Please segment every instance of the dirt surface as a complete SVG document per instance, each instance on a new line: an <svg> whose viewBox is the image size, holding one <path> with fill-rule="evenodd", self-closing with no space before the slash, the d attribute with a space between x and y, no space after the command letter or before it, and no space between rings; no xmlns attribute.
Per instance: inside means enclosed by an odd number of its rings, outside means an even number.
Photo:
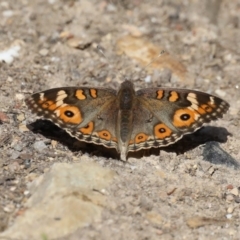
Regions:
<svg viewBox="0 0 240 240"><path fill-rule="evenodd" d="M102 219L78 230L61 239L231 239L240 239L240 149L240 0L180 1L144 1L139 0L125 1L24 0L18 1L0 1L1 22L0 27L0 165L0 231L3 231L13 224L16 218L26 210L24 205L29 197L27 184L48 171L55 162L65 162L72 163L73 159L87 157L89 162L95 162L106 168L112 169L118 176L107 190L107 203L102 214ZM193 134L188 135L175 144L167 148L131 154L127 163L119 162L119 157L114 151L90 144L80 143L48 121L36 120L24 104L24 98L34 92L60 86L102 86L116 89L125 78L132 79L137 89L156 86L176 87L198 89L224 98L232 106L224 118L212 123ZM163 48L167 54L155 59ZM152 65L145 67L152 60ZM6 54L12 57L6 59Z"/></svg>

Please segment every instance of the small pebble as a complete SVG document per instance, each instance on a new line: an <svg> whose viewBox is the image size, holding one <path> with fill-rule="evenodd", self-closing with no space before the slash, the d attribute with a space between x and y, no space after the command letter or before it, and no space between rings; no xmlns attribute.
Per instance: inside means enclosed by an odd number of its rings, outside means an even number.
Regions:
<svg viewBox="0 0 240 240"><path fill-rule="evenodd" d="M6 10L2 12L3 17L12 17L14 14L15 13L11 10Z"/></svg>
<svg viewBox="0 0 240 240"><path fill-rule="evenodd" d="M49 71L50 67L49 65L45 65L44 67L43 65L43 69L47 71Z"/></svg>
<svg viewBox="0 0 240 240"><path fill-rule="evenodd" d="M14 192L17 188L16 186L12 186L11 188L10 186L10 191Z"/></svg>
<svg viewBox="0 0 240 240"><path fill-rule="evenodd" d="M215 93L219 96L221 97L225 97L226 96L226 92L220 89L216 89L218 90L215 90Z"/></svg>
<svg viewBox="0 0 240 240"><path fill-rule="evenodd" d="M80 38L74 37L72 38L70 38L67 42L68 46L72 47L73 48L81 49L82 50L84 49L92 43L87 41L86 41Z"/></svg>
<svg viewBox="0 0 240 240"><path fill-rule="evenodd" d="M235 201L236 203L240 203L240 197L235 197Z"/></svg>
<svg viewBox="0 0 240 240"><path fill-rule="evenodd" d="M18 162L17 163L16 161L8 165L8 167L9 171L13 173L20 170L20 166Z"/></svg>
<svg viewBox="0 0 240 240"><path fill-rule="evenodd" d="M11 158L15 160L16 159L20 156L20 152L16 151L13 151L11 155Z"/></svg>
<svg viewBox="0 0 240 240"><path fill-rule="evenodd" d="M19 152L21 152L23 148L24 147L20 144L15 144L13 147L13 149Z"/></svg>
<svg viewBox="0 0 240 240"><path fill-rule="evenodd" d="M60 38L65 39L69 39L74 37L72 33L67 31L64 31L60 33Z"/></svg>
<svg viewBox="0 0 240 240"><path fill-rule="evenodd" d="M3 122L10 122L10 120L6 114L2 112L0 112L0 121Z"/></svg>
<svg viewBox="0 0 240 240"><path fill-rule="evenodd" d="M227 213L229 214L233 213L234 208L232 206L227 209Z"/></svg>
<svg viewBox="0 0 240 240"><path fill-rule="evenodd" d="M232 194L236 196L240 195L239 194L239 192L238 188L234 187L236 188L234 188L229 192Z"/></svg>
<svg viewBox="0 0 240 240"><path fill-rule="evenodd" d="M77 48L82 42L82 40L78 38L74 37L72 38L70 38L67 42L68 46L75 48Z"/></svg>
<svg viewBox="0 0 240 240"><path fill-rule="evenodd" d="M49 52L49 50L44 48L45 49L41 49L39 52L40 55L43 56L47 56Z"/></svg>
<svg viewBox="0 0 240 240"><path fill-rule="evenodd" d="M140 204L140 207L148 211L152 210L153 206L153 204L151 200L149 198L142 196L140 199L139 206Z"/></svg>
<svg viewBox="0 0 240 240"><path fill-rule="evenodd" d="M215 171L215 168L214 167L210 167L208 171L211 176Z"/></svg>
<svg viewBox="0 0 240 240"><path fill-rule="evenodd" d="M51 146L55 149L58 143L56 140L51 140Z"/></svg>
<svg viewBox="0 0 240 240"><path fill-rule="evenodd" d="M30 159L34 156L33 155L26 153L22 153L20 156L21 159L26 160L26 159Z"/></svg>
<svg viewBox="0 0 240 240"><path fill-rule="evenodd" d="M149 75L145 77L145 81L146 83L150 83L151 81L151 76Z"/></svg>
<svg viewBox="0 0 240 240"><path fill-rule="evenodd" d="M60 60L60 58L56 57L52 57L51 60L53 62L59 62Z"/></svg>
<svg viewBox="0 0 240 240"><path fill-rule="evenodd" d="M21 46L15 44L15 45L3 51L0 51L0 62L4 61L5 62L9 64L13 62L14 58L18 57L19 56L19 52L21 48Z"/></svg>
<svg viewBox="0 0 240 240"><path fill-rule="evenodd" d="M141 212L141 208L140 207L136 207L133 209L133 213L134 215L139 214L140 216Z"/></svg>
<svg viewBox="0 0 240 240"><path fill-rule="evenodd" d="M17 93L16 95L15 93L15 98L18 100L23 100L25 98L23 94L19 93Z"/></svg>
<svg viewBox="0 0 240 240"><path fill-rule="evenodd" d="M234 199L233 195L232 194L228 194L226 197L226 201L228 202L232 202Z"/></svg>
<svg viewBox="0 0 240 240"><path fill-rule="evenodd" d="M39 152L41 152L48 147L46 145L43 141L38 141L33 144L34 149L38 151Z"/></svg>
<svg viewBox="0 0 240 240"><path fill-rule="evenodd" d="M23 194L26 196L27 196L31 193L30 192L29 190L25 190Z"/></svg>
<svg viewBox="0 0 240 240"><path fill-rule="evenodd" d="M13 80L13 78L9 76L7 78L7 82L12 82Z"/></svg>
<svg viewBox="0 0 240 240"><path fill-rule="evenodd" d="M232 214L227 214L226 217L227 219L231 219L232 218Z"/></svg>
<svg viewBox="0 0 240 240"><path fill-rule="evenodd" d="M4 211L9 213L14 211L15 207L14 205L10 204L6 205L3 209Z"/></svg>
<svg viewBox="0 0 240 240"><path fill-rule="evenodd" d="M24 119L25 121L25 115L22 113L18 115L17 118L21 123Z"/></svg>
<svg viewBox="0 0 240 240"><path fill-rule="evenodd" d="M18 127L21 132L25 132L29 131L29 130L26 125L27 124L21 124L23 123L19 124L19 127Z"/></svg>
<svg viewBox="0 0 240 240"><path fill-rule="evenodd" d="M117 9L115 5L111 4L108 4L107 7L107 11L110 12L116 12Z"/></svg>
<svg viewBox="0 0 240 240"><path fill-rule="evenodd" d="M31 167L31 160L30 159L26 159L25 161L24 159L24 168L26 169L30 167Z"/></svg>

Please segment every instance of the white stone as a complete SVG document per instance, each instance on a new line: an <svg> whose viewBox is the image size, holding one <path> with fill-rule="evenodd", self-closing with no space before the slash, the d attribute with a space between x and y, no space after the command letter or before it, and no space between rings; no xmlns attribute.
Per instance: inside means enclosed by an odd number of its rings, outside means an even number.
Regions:
<svg viewBox="0 0 240 240"><path fill-rule="evenodd" d="M33 144L34 149L41 153L43 150L47 148L46 144L42 141L38 141Z"/></svg>
<svg viewBox="0 0 240 240"><path fill-rule="evenodd" d="M219 96L221 97L225 97L226 96L226 92L220 89L216 89L218 90L215 90L215 93Z"/></svg>
<svg viewBox="0 0 240 240"><path fill-rule="evenodd" d="M21 46L17 45L11 47L10 48L0 52L0 62L5 62L9 64L13 62L14 58L18 57L19 56L19 52L21 48Z"/></svg>

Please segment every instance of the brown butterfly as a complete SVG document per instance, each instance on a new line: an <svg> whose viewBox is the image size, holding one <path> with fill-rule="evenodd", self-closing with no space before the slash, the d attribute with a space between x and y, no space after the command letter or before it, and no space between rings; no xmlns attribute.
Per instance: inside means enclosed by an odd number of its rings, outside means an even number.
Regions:
<svg viewBox="0 0 240 240"><path fill-rule="evenodd" d="M174 143L185 135L193 132L200 128L203 124L222 117L223 114L227 112L229 104L220 98L198 91L184 89L164 88L147 88L136 91L135 92L133 82L126 80L121 85L118 91L106 88L82 87L68 87L51 89L41 92L33 94L26 102L30 109L39 116L49 120L68 132L72 136L81 141L103 145L108 148L115 148L120 154L122 160L126 160L128 152L155 147L167 146Z"/></svg>

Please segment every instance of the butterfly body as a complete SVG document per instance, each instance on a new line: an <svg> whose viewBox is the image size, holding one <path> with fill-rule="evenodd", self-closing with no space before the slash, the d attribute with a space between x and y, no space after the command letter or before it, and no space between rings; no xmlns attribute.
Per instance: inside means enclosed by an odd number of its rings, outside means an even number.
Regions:
<svg viewBox="0 0 240 240"><path fill-rule="evenodd" d="M191 133L200 128L203 124L219 118L228 110L230 104L219 98L202 92L191 90L168 88L148 88L135 91L132 81L124 81L121 85L118 91L112 89L102 88L80 87L74 87L56 88L33 94L33 95L25 101L32 111L41 117L50 120L61 128L66 130L70 135L81 141L103 145L109 148L115 148L120 154L122 160L126 160L127 152L156 147L168 146L179 140L183 135Z"/></svg>

